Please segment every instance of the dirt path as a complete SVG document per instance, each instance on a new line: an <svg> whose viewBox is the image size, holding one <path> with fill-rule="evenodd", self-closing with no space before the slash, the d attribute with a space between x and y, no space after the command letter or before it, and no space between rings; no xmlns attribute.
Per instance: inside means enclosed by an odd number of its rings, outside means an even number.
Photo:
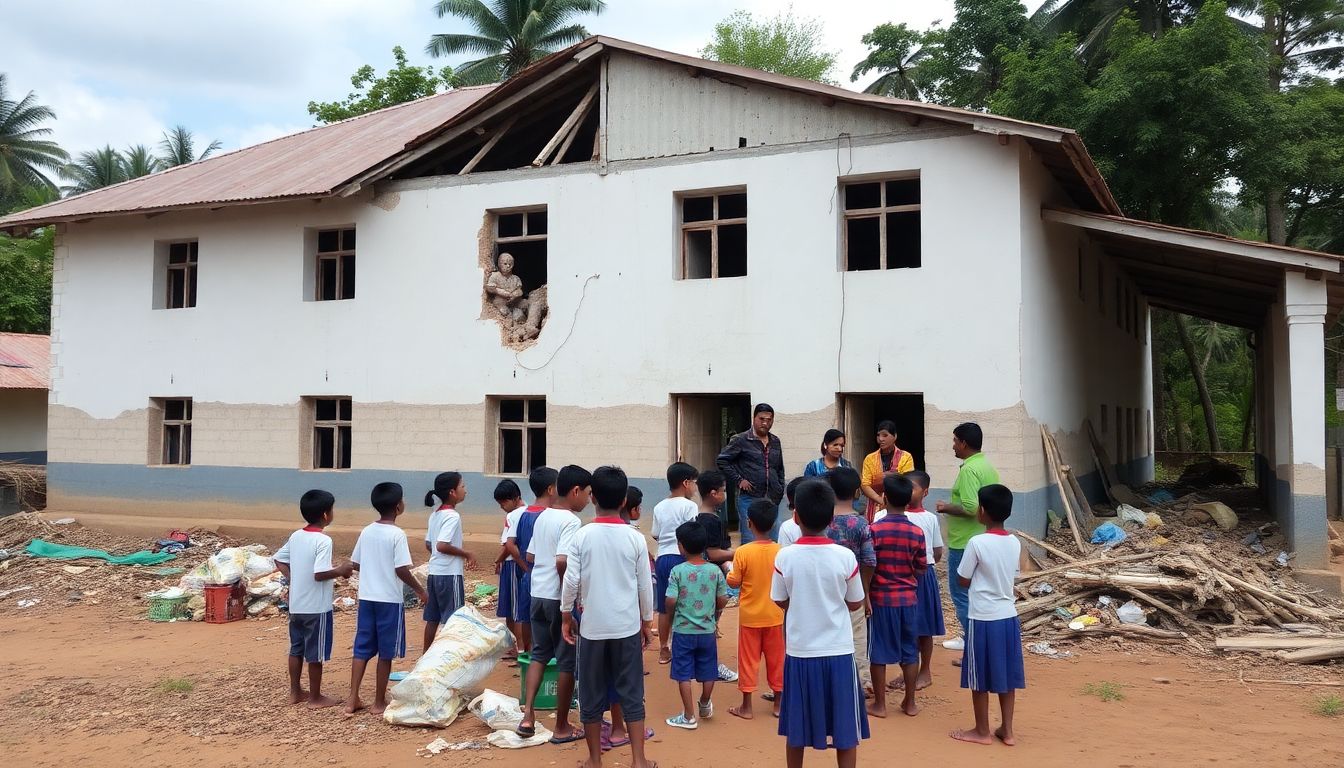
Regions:
<svg viewBox="0 0 1344 768"><path fill-rule="evenodd" d="M467 714L444 732L390 726L366 714L348 719L335 711L316 712L284 706L285 621L280 619L219 625L149 623L133 607L94 606L15 609L7 604L0 614L0 741L7 766L63 766L95 763L108 766L183 765L315 766L422 765L416 750L440 735L451 742L483 738L487 730ZM1100 644L1073 660L1028 659L1029 689L1019 696L1018 748L981 747L951 742L947 732L969 724L969 698L957 688L947 654L937 659L935 686L924 698L920 717L873 720L873 738L860 748L860 765L914 764L939 765L992 759L999 766L1240 766L1344 764L1343 721L1313 714L1310 707L1322 693L1341 689L1243 685L1208 661L1134 655ZM726 715L737 694L733 684L721 684L714 694L718 714L697 732L671 732L661 720L675 711L675 689L650 653L647 693L650 722L658 733L649 753L664 766L777 766L783 763L783 743L763 706L755 722L743 722ZM503 750L451 752L428 760L443 765L571 766L582 760L580 747L572 745L511 752ZM346 694L353 616L338 614L336 658L328 666L329 693ZM1124 700L1107 702L1082 690L1087 683L1116 682ZM735 610L726 615L722 659L735 666ZM516 691L516 670L499 668L487 684L498 690ZM609 753L606 765L629 765L628 749ZM830 765L828 755L809 753L808 765ZM174 692L167 681L190 681L190 692ZM1286 671L1258 669L1253 677L1283 676Z"/></svg>

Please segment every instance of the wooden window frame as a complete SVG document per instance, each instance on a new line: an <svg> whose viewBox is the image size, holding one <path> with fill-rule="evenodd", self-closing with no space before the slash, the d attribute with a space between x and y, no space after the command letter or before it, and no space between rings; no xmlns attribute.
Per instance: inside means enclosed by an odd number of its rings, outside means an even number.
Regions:
<svg viewBox="0 0 1344 768"><path fill-rule="evenodd" d="M747 217L720 218L719 205L721 195L739 195L747 196L747 189L742 187L721 190L682 192L677 193L676 198L680 223L680 279L686 280L719 279L719 230L720 226L739 225L747 226ZM689 276L687 243L690 233L710 231L711 241L711 260L710 275L706 278L693 278ZM685 222L685 200L712 198L712 216L709 220Z"/></svg>
<svg viewBox="0 0 1344 768"><path fill-rule="evenodd" d="M344 296L347 277L343 258L348 256L357 261L356 248L343 249L345 232L356 232L355 226L318 229L316 233L313 296L315 301L331 301L352 300L356 297L353 289L348 297ZM328 268L336 270L336 295L329 299L322 297L324 270ZM320 249L321 235L332 232L337 233L337 251L324 251ZM356 265L356 275L358 270Z"/></svg>
<svg viewBox="0 0 1344 768"><path fill-rule="evenodd" d="M191 466L192 410L192 398L171 397L161 399L162 410L159 466ZM170 440L169 436L174 430L178 434L178 456L176 461L170 460L169 453ZM170 403L183 403L183 418L171 419L167 416Z"/></svg>
<svg viewBox="0 0 1344 768"><path fill-rule="evenodd" d="M886 201L887 183L891 182L912 180L921 182L920 191L922 202L922 182L920 174L898 174L885 176L845 179L840 182L840 205L842 217L841 272L849 272L848 223L852 220L875 218L879 221L879 267L877 271L884 271L888 269L888 249L887 245L888 233L887 214L916 212L921 214L922 226L922 203L887 206ZM846 187L877 183L879 190L879 206L875 208L848 210L844 205Z"/></svg>
<svg viewBox="0 0 1344 768"><path fill-rule="evenodd" d="M195 308L196 299L199 253L199 240L168 242L168 253L165 268L165 299L164 308L169 309ZM173 275L178 272L182 272L182 304L174 305ZM173 249L180 246L186 246L186 261L173 263Z"/></svg>
<svg viewBox="0 0 1344 768"><path fill-rule="evenodd" d="M492 229L494 237L494 241L497 246L523 242L530 242L547 241L549 233L549 214L548 207L544 204L514 209L492 210L491 214L494 220ZM500 217L519 214L523 215L523 235L501 236L499 232ZM547 231L539 234L529 233L530 213L547 213Z"/></svg>
<svg viewBox="0 0 1344 768"><path fill-rule="evenodd" d="M311 469L323 471L349 471L353 463L353 455L348 466L340 466L347 442L353 443L353 399L347 396L315 396L309 398L312 417L312 428L310 432L310 447L312 454ZM319 435L320 430L332 430L332 450L333 466L325 467L319 464L321 457ZM318 419L318 403L331 400L335 405L335 419ZM341 418L341 406L343 402L349 404L350 418ZM343 433L342 428L348 431Z"/></svg>
<svg viewBox="0 0 1344 768"><path fill-rule="evenodd" d="M525 477L532 471L527 467L530 454L530 430L535 429L547 430L547 420L531 421L531 403L536 402L547 403L544 396L503 396L494 398L494 413L496 448L495 475L514 477ZM503 436L506 431L521 433L521 471L516 473L505 471L504 449L505 443ZM503 402L518 400L523 403L523 421L503 421L501 411Z"/></svg>

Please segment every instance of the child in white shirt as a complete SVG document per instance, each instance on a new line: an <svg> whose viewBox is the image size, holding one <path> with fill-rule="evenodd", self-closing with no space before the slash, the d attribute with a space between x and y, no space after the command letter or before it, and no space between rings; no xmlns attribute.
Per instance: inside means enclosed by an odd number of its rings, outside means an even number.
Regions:
<svg viewBox="0 0 1344 768"><path fill-rule="evenodd" d="M442 503L430 515L425 542L430 555L427 571L426 591L428 595L423 614L425 624L422 654L427 651L434 640L440 625L465 604L464 580L466 567L475 565L475 557L463 547L463 534L461 518L455 507L463 502L467 495L467 489L461 473L445 472L436 476L433 490L427 493L425 499L426 506L434 506L436 500Z"/></svg>
<svg viewBox="0 0 1344 768"><path fill-rule="evenodd" d="M906 511L906 517L920 527L925 536L926 558L929 566L922 576L918 587L917 622L918 643L921 661L916 687L921 690L931 685L931 658L934 648L933 638L946 633L942 610L940 586L934 564L941 562L946 550L942 536L939 515L923 509L923 503L928 494L930 478L926 471L914 470L904 475L913 482L914 490L910 503Z"/></svg>
<svg viewBox="0 0 1344 768"><path fill-rule="evenodd" d="M651 534L657 542L654 566L655 581L652 594L659 596L664 595L669 582L671 571L686 560L680 553L676 532L680 525L695 519L699 510L693 499L699 472L694 466L684 462L676 462L669 466L666 474L669 487L669 496L654 506ZM655 610L658 614L659 664L668 664L671 660L671 615L667 611L663 600L655 599Z"/></svg>
<svg viewBox="0 0 1344 768"><path fill-rule="evenodd" d="M527 652L529 648L522 645L518 624L514 618L514 607L518 586L518 580L516 566L507 549L508 531L516 517L522 514L523 502L520 489L515 481L506 478L498 483L493 494L494 498L504 515L500 538L500 551L495 563L495 572L500 576L496 617L503 619L516 645L504 656L504 660L515 660L520 652Z"/></svg>
<svg viewBox="0 0 1344 768"><path fill-rule="evenodd" d="M779 527L778 544L783 548L796 542L802 535L801 529L795 518L795 496L796 488L807 478L802 476L791 479L786 488L786 501L789 514Z"/></svg>

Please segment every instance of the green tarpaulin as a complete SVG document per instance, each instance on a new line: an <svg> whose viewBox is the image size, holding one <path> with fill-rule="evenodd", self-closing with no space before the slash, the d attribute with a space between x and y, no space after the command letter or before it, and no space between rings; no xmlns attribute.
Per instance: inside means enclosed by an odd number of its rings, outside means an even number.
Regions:
<svg viewBox="0 0 1344 768"><path fill-rule="evenodd" d="M51 543L38 539L33 539L25 550L29 554L36 557L67 560L90 558L101 559L116 565L155 565L175 559L175 555L167 553L155 553L148 551L142 551L120 556L114 556L103 550L69 546Z"/></svg>

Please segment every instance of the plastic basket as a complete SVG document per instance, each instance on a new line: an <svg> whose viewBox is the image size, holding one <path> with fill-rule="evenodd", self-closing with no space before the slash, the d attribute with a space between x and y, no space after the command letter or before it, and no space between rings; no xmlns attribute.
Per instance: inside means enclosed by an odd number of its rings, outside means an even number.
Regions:
<svg viewBox="0 0 1344 768"><path fill-rule="evenodd" d="M240 581L232 584L222 585L205 585L204 590L205 605L204 612L204 622L218 624L241 620L246 617L246 592L244 583Z"/></svg>
<svg viewBox="0 0 1344 768"><path fill-rule="evenodd" d="M190 614L185 608L190 596L183 596L172 598L150 598L148 616L149 620L159 622L166 622L185 617Z"/></svg>
<svg viewBox="0 0 1344 768"><path fill-rule="evenodd" d="M546 710L556 710L558 701L558 672L556 661L553 657L544 670L543 680L536 697L535 709ZM525 706L527 671L530 665L530 654L525 652L518 655L520 684L519 703Z"/></svg>

